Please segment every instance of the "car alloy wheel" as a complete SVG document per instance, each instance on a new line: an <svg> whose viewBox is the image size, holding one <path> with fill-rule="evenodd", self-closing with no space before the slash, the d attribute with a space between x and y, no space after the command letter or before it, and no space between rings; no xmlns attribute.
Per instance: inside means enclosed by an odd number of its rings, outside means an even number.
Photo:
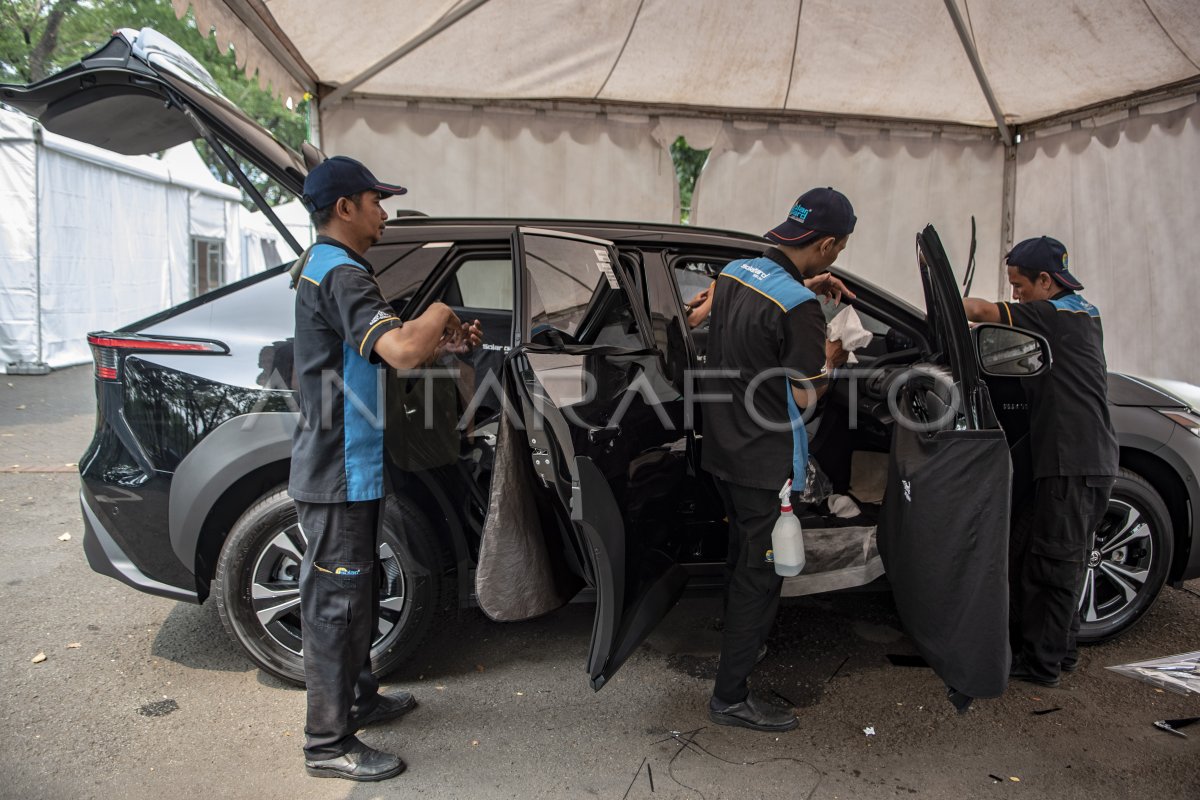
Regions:
<svg viewBox="0 0 1200 800"><path fill-rule="evenodd" d="M259 668L286 681L303 684L303 638L298 585L300 564L308 543L297 521L295 505L282 486L264 496L241 516L224 543L214 576L212 589L224 627ZM433 627L434 618L455 608L454 581L433 528L412 505L390 497L384 504L380 537L381 579L380 619L371 650L373 672L380 677L408 659Z"/></svg>
<svg viewBox="0 0 1200 800"><path fill-rule="evenodd" d="M1160 496L1143 477L1123 468L1117 479L1105 513L1095 533L1094 543L1089 555L1080 602L1081 628L1079 638L1082 642L1101 642L1121 634L1136 622L1149 609L1165 581L1173 556L1173 540L1169 514Z"/></svg>
<svg viewBox="0 0 1200 800"><path fill-rule="evenodd" d="M300 563L307 548L307 539L297 522L288 526L276 534L260 552L251 570L251 595L254 612L267 634L281 647L302 657L302 639L299 588ZM379 624L371 649L386 648L403 610L405 601L404 576L393 544L383 540L378 548L383 573L380 594Z"/></svg>

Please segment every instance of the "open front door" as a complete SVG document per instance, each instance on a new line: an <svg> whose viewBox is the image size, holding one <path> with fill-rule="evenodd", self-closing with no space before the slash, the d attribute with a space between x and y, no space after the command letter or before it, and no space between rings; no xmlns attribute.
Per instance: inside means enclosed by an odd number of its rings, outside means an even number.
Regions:
<svg viewBox="0 0 1200 800"><path fill-rule="evenodd" d="M678 489L687 478L685 433L682 424L682 396L664 374L663 357L653 346L640 277L626 269L611 242L540 229L521 228L513 236L514 265L517 273L516 344L508 370L541 489L569 528L585 579L596 593L595 621L586 669L594 690L601 688L676 602L687 580L686 572L667 554Z"/></svg>
<svg viewBox="0 0 1200 800"><path fill-rule="evenodd" d="M879 547L904 626L924 657L951 690L950 699L963 711L974 697L997 697L1006 687L1011 657L1008 638L1008 546L1011 467L1006 439L994 416L985 386L981 382L969 328L953 273L935 230L929 225L917 238L917 250L935 353L920 375L915 370L898 389L898 411L891 449L888 484L878 532Z"/></svg>

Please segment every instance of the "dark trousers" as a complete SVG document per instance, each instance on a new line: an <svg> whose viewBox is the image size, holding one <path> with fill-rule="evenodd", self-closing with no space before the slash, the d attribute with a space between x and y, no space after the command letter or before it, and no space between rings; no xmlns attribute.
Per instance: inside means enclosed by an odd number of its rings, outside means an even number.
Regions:
<svg viewBox="0 0 1200 800"><path fill-rule="evenodd" d="M713 693L718 700L728 703L742 702L748 694L747 677L755 665L759 650L766 640L776 616L783 578L775 573L773 564L764 559L771 546L771 533L779 514L779 500L776 492L742 486L715 479L729 519L729 547L727 560L723 631L720 660Z"/></svg>
<svg viewBox="0 0 1200 800"><path fill-rule="evenodd" d="M381 502L377 501L330 503L296 502L300 525L308 544L301 564L299 585L303 631L303 649L307 702L305 757L317 761L342 755L356 743L350 717L370 711L378 701L378 682L371 673L370 648L377 628L379 585L377 534Z"/></svg>
<svg viewBox="0 0 1200 800"><path fill-rule="evenodd" d="M1033 674L1047 679L1059 677L1062 661L1076 657L1076 638L1080 624L1078 608L1095 531L1104 515L1115 478L1104 476L1041 477L1035 481L1032 525L1024 533L1024 538L1011 542L1010 587L1013 652Z"/></svg>

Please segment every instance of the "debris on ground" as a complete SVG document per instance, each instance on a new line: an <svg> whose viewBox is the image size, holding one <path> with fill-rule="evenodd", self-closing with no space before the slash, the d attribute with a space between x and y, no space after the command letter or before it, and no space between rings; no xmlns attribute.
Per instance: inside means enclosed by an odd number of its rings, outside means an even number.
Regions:
<svg viewBox="0 0 1200 800"><path fill-rule="evenodd" d="M43 652L38 652L30 661L35 664L41 663L47 660L47 655Z"/></svg>
<svg viewBox="0 0 1200 800"><path fill-rule="evenodd" d="M138 709L138 713L144 716L151 717L160 717L168 715L179 708L176 701L168 698L161 701L154 702L143 705Z"/></svg>
<svg viewBox="0 0 1200 800"><path fill-rule="evenodd" d="M1150 660L1109 667L1107 669L1145 682L1160 689L1165 689L1181 694L1200 694L1200 650Z"/></svg>
<svg viewBox="0 0 1200 800"><path fill-rule="evenodd" d="M77 649L81 647L81 642L74 642L66 645L67 649Z"/></svg>
<svg viewBox="0 0 1200 800"><path fill-rule="evenodd" d="M57 537L59 541L68 541L72 538L70 532L65 532L58 537Z"/></svg>
<svg viewBox="0 0 1200 800"><path fill-rule="evenodd" d="M1200 722L1200 717L1193 717L1191 718L1185 718L1155 721L1153 725L1157 728L1164 731L1184 738L1188 738L1186 733L1182 732L1181 728Z"/></svg>
<svg viewBox="0 0 1200 800"><path fill-rule="evenodd" d="M876 735L875 727L871 726L863 728L863 733L868 737Z"/></svg>

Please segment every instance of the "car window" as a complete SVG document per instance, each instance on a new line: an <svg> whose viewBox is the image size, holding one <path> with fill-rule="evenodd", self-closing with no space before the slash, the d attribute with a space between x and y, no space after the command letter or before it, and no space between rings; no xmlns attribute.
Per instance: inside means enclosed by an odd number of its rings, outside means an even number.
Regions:
<svg viewBox="0 0 1200 800"><path fill-rule="evenodd" d="M366 256L375 270L377 279L385 299L397 310L402 310L407 303L451 249L449 243L429 243L418 245L397 243L389 245L383 244L371 248Z"/></svg>
<svg viewBox="0 0 1200 800"><path fill-rule="evenodd" d="M606 249L585 241L527 234L525 238L525 266L529 291L530 334L533 341L539 342L550 333L561 334L566 341L610 344L635 348L642 346L628 298L620 289Z"/></svg>
<svg viewBox="0 0 1200 800"><path fill-rule="evenodd" d="M513 307L513 273L511 259L491 256L469 257L458 264L447 283L443 295L443 301L450 305L468 308L511 312Z"/></svg>

